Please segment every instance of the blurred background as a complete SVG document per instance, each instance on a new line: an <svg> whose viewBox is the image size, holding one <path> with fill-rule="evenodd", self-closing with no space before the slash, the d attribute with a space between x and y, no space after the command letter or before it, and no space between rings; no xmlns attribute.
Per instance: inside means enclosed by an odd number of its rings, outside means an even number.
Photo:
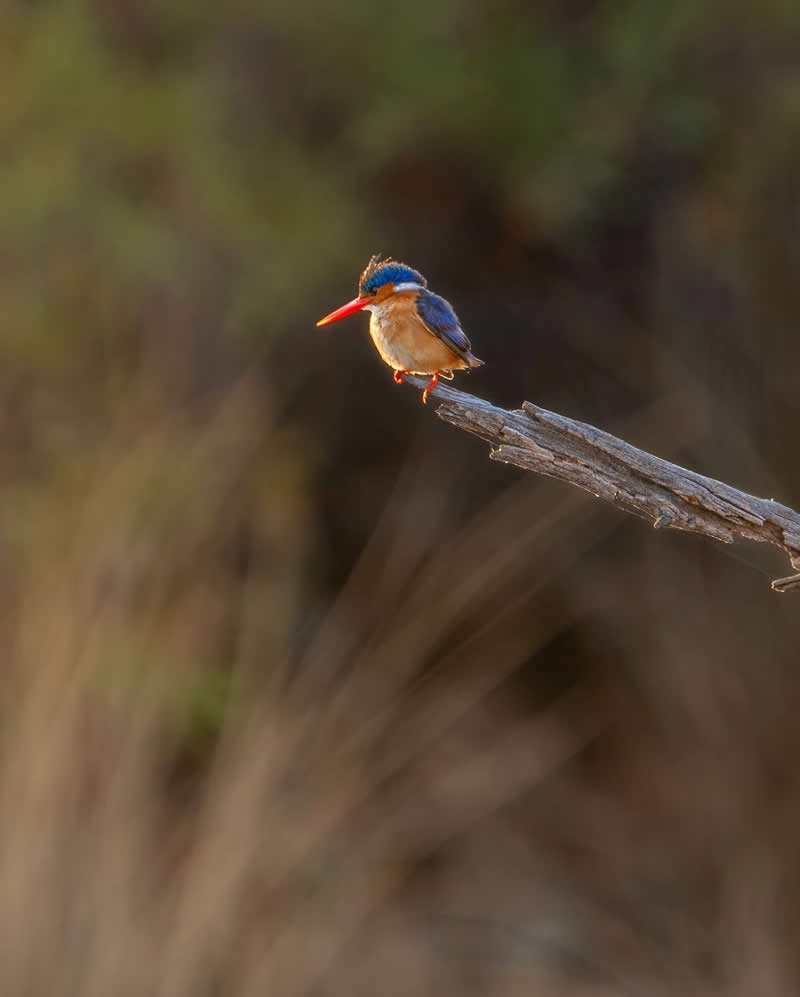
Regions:
<svg viewBox="0 0 800 997"><path fill-rule="evenodd" d="M781 552L656 531L572 488L489 462L485 445L439 422L411 389L397 389L370 344L363 315L320 331L314 321L354 295L358 274L375 251L409 262L455 305L484 367L457 385L508 407L529 399L756 494L800 506L797 438L800 409L800 9L792 1L416 0L389 6L357 0L5 0L0 7L0 985L3 995L552 995L797 994L800 811L800 596L771 593L768 580L789 572Z"/></svg>

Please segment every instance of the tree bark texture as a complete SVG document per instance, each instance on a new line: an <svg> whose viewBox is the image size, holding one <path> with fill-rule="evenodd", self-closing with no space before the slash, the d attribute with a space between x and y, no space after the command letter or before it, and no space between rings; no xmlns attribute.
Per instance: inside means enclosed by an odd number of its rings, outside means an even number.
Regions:
<svg viewBox="0 0 800 997"><path fill-rule="evenodd" d="M524 402L520 410L505 410L475 396L441 384L431 392L431 403L438 402L436 413L442 419L487 441L492 447L490 458L563 480L584 489L622 509L648 520L657 528L669 527L701 534L730 544L738 537L776 545L785 551L795 572L800 572L800 514L778 502L753 496L727 484L653 456L600 429ZM772 581L775 591L800 590L800 573ZM406 374L405 382L423 389L429 379Z"/></svg>

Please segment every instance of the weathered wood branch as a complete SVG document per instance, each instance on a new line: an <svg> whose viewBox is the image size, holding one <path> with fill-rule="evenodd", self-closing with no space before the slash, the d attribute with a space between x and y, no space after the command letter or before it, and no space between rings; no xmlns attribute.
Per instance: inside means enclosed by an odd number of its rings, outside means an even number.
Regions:
<svg viewBox="0 0 800 997"><path fill-rule="evenodd" d="M526 401L520 410L505 410L475 396L441 384L431 392L431 400L440 402L435 413L446 421L487 441L492 447L490 458L561 479L584 489L626 511L651 521L656 528L669 527L697 533L728 543L740 537L781 547L798 573L771 582L775 591L800 590L800 513L774 501L755 497L731 486L652 455L590 425L559 415ZM406 382L422 389L429 379L406 375Z"/></svg>

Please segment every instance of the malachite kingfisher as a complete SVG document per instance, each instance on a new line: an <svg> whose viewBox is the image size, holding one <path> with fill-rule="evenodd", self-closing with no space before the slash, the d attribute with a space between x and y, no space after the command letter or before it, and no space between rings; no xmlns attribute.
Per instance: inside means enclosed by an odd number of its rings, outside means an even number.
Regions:
<svg viewBox="0 0 800 997"><path fill-rule="evenodd" d="M480 367L484 363L471 352L471 345L451 305L443 298L428 290L425 278L413 268L391 259L381 260L373 255L359 280L357 297L324 317L316 325L323 326L363 309L371 311L369 330L373 341L384 362L394 370L394 381L401 384L405 373L433 375L422 394L422 401L426 404L428 395L441 377L452 379L454 370Z"/></svg>

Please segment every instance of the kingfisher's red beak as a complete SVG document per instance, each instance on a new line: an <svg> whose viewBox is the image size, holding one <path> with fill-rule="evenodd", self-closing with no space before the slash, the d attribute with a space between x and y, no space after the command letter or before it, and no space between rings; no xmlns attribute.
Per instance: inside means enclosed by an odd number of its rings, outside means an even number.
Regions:
<svg viewBox="0 0 800 997"><path fill-rule="evenodd" d="M355 312L364 308L371 300L367 297L358 297L325 316L316 323L317 326L322 326L343 318Z"/></svg>

